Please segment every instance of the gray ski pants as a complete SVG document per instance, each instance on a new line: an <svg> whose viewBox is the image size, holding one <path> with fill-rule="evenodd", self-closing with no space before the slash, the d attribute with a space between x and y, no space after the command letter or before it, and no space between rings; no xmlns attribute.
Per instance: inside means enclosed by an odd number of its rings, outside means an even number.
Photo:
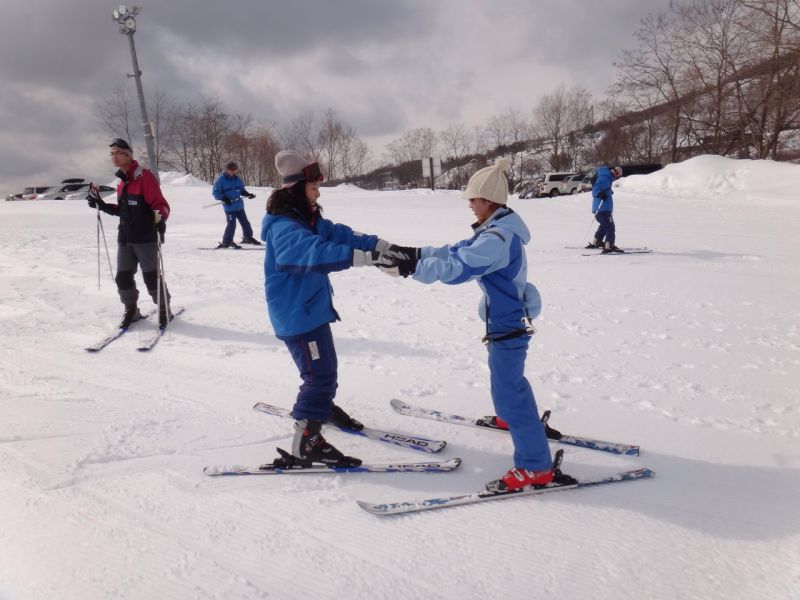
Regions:
<svg viewBox="0 0 800 600"><path fill-rule="evenodd" d="M118 248L117 259L117 273L115 278L121 302L129 309L137 305L139 294L134 278L139 265L141 265L142 275L149 294L154 303L158 302L157 290L158 284L158 248L156 242L146 243L120 244Z"/></svg>

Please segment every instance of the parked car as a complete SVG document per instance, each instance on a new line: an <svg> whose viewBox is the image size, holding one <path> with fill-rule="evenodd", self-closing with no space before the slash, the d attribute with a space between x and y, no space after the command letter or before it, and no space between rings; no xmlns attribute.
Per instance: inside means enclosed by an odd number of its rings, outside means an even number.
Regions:
<svg viewBox="0 0 800 600"><path fill-rule="evenodd" d="M38 194L35 199L40 200L63 200L70 193L88 189L89 184L85 183L83 179L65 179L59 184L51 187L42 193Z"/></svg>
<svg viewBox="0 0 800 600"><path fill-rule="evenodd" d="M562 195L569 195L577 193L582 190L579 189L581 184L584 180L588 180L586 174L582 173L564 179L559 186L559 193Z"/></svg>
<svg viewBox="0 0 800 600"><path fill-rule="evenodd" d="M85 200L88 193L88 183L86 186L68 194L63 199L67 201L76 200ZM105 198L115 195L116 189L112 187L104 185L98 186L98 188L101 198L105 199Z"/></svg>
<svg viewBox="0 0 800 600"><path fill-rule="evenodd" d="M16 194L12 194L6 197L6 201L10 201L29 200L34 199L39 194L47 190L50 186L40 186L36 187L28 187L24 188L23 192Z"/></svg>
<svg viewBox="0 0 800 600"><path fill-rule="evenodd" d="M547 196L554 197L560 195L559 187L560 183L564 180L577 174L573 172L550 172L544 174L538 185L536 196L540 197Z"/></svg>
<svg viewBox="0 0 800 600"><path fill-rule="evenodd" d="M518 199L528 199L534 197L536 194L538 187L539 180L530 181L524 182L519 185L519 192Z"/></svg>

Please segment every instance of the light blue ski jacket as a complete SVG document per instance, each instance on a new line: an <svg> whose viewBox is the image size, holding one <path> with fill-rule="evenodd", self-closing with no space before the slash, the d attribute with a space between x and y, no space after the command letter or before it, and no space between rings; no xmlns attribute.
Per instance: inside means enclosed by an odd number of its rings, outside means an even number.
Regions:
<svg viewBox="0 0 800 600"><path fill-rule="evenodd" d="M537 318L541 310L541 299L537 289L527 281L527 262L524 247L531 239L529 230L518 214L507 206L495 211L491 217L481 225L473 225L474 232L473 236L454 245L446 245L438 248L423 247L413 278L424 283L440 282L453 285L476 279L484 294L479 310L480 317L487 322L487 328L490 335L507 333L524 328L523 317Z"/></svg>

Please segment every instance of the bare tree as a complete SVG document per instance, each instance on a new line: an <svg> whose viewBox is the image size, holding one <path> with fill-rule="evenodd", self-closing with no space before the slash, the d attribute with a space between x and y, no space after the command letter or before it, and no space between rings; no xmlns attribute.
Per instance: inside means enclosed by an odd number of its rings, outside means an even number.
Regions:
<svg viewBox="0 0 800 600"><path fill-rule="evenodd" d="M95 102L96 116L99 125L102 130L114 137L124 139L133 147L132 117L131 113L133 102L131 95L124 85L114 87L110 95L101 98Z"/></svg>
<svg viewBox="0 0 800 600"><path fill-rule="evenodd" d="M635 35L640 45L636 50L624 51L621 61L616 64L618 71L618 82L620 89L633 94L641 94L643 90L647 90L655 101L665 107L664 113L668 119L671 133L669 155L670 161L674 162L678 157L679 137L681 126L682 99L689 88L689 82L682 68L686 63L682 54L683 48L674 41L680 25L674 14L661 13L645 17Z"/></svg>
<svg viewBox="0 0 800 600"><path fill-rule="evenodd" d="M455 171L450 177L449 186L458 189L462 186L466 179L466 174L463 168L464 157L469 154L472 146L472 139L464 123L459 122L457 123L451 123L443 130L439 132L439 137L443 150L443 154L454 163Z"/></svg>
<svg viewBox="0 0 800 600"><path fill-rule="evenodd" d="M485 128L485 135L490 140L496 152L510 157L511 163L511 176L509 184L513 185L521 176L521 154L525 147L527 140L532 136L532 126L522 115L520 111L509 107L505 112L491 117Z"/></svg>

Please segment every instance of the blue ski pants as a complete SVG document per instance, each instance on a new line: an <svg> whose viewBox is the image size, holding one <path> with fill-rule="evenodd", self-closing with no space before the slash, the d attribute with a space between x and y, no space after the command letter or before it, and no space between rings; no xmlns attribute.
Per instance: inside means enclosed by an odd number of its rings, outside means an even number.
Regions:
<svg viewBox="0 0 800 600"><path fill-rule="evenodd" d="M490 372L492 398L497 415L508 424L514 447L514 467L531 470L544 470L552 467L552 460L544 428L541 422L533 391L524 373L526 356L530 338L525 336L509 340L488 343L488 360Z"/></svg>
<svg viewBox="0 0 800 600"><path fill-rule="evenodd" d="M243 236L244 239L249 239L253 237L253 230L244 210L225 212L227 222L222 241L227 244L233 242L237 219L241 223Z"/></svg>
<svg viewBox="0 0 800 600"><path fill-rule="evenodd" d="M308 333L282 338L288 349L299 371L302 381L292 412L293 417L298 420L305 419L326 420L330 417L334 398L338 385L338 363L330 325L326 323Z"/></svg>
<svg viewBox="0 0 800 600"><path fill-rule="evenodd" d="M599 224L600 224L595 235L595 240L604 241L614 245L615 243L615 226L612 213L607 211L597 212L595 217Z"/></svg>

